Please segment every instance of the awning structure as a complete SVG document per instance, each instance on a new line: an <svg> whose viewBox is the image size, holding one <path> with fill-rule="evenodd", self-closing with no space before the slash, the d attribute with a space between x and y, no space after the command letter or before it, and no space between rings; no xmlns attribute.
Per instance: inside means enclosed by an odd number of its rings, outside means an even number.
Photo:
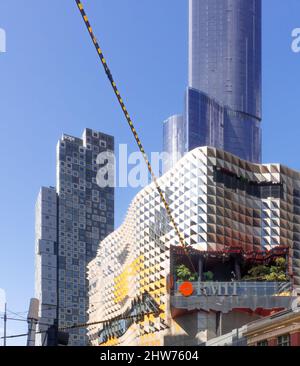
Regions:
<svg viewBox="0 0 300 366"><path fill-rule="evenodd" d="M257 263L262 262L267 262L271 260L275 257L286 256L289 254L289 246L278 246L270 250L266 250L246 251L241 248L237 247L232 247L226 248L221 251L201 251L191 247L186 248L186 250L190 256L195 258L199 257L208 258L224 259L228 259L233 256L239 256L245 260L251 262ZM171 254L178 256L183 256L186 254L181 247L177 246L171 246Z"/></svg>

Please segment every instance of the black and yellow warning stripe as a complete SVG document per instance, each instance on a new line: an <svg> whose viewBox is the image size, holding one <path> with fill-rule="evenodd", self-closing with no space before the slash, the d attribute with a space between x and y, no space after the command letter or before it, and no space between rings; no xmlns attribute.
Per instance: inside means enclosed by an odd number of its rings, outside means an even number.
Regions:
<svg viewBox="0 0 300 366"><path fill-rule="evenodd" d="M98 42L94 34L86 13L80 0L75 0L79 9L88 31L96 49L99 57L104 68L106 74L112 86L127 121L136 141L140 151L142 154L157 190L164 205L169 219L173 226L179 239L179 241L190 261L193 269L195 270L193 263L188 254L184 240L173 217L172 213L163 193L163 192L158 183L157 179L151 166L150 162L139 138L136 130L128 112L120 93L114 80Z"/></svg>
<svg viewBox="0 0 300 366"><path fill-rule="evenodd" d="M134 320L138 318L145 317L147 317L151 315L154 315L158 316L160 312L161 311L152 311L150 312L144 312L136 315L122 316L117 317L113 319L107 320L97 321L89 323L83 323L75 324L71 326L61 327L57 329L61 331L62 331L80 328L83 328L95 325L104 324L114 321L125 320Z"/></svg>

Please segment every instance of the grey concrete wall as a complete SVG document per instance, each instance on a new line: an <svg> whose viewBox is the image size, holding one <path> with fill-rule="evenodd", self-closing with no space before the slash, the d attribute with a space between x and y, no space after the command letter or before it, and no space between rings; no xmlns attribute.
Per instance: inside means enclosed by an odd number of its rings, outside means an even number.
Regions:
<svg viewBox="0 0 300 366"><path fill-rule="evenodd" d="M239 312L231 312L227 314L223 314L222 319L222 335L230 332L234 329L240 328L241 327L246 324L261 318L260 316L253 314L253 315L245 313Z"/></svg>

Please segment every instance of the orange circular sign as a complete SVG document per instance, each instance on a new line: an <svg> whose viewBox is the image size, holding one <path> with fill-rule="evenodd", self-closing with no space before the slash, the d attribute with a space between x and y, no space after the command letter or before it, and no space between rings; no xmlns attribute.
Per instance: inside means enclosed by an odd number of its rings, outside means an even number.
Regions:
<svg viewBox="0 0 300 366"><path fill-rule="evenodd" d="M184 284L183 282L179 288L179 291L183 296L188 297L192 295L194 291L194 290L193 286L191 282L184 282Z"/></svg>

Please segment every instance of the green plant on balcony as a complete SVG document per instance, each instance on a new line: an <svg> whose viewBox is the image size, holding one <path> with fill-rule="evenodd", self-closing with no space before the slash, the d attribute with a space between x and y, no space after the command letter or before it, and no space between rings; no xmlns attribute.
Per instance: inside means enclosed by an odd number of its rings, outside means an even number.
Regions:
<svg viewBox="0 0 300 366"><path fill-rule="evenodd" d="M214 276L213 272L209 271L208 271L203 274L204 276L204 280L207 282L212 282L214 280Z"/></svg>
<svg viewBox="0 0 300 366"><path fill-rule="evenodd" d="M191 271L188 267L183 264L179 265L175 268L176 278L180 281L197 281L198 279L198 275L195 273L191 272Z"/></svg>
<svg viewBox="0 0 300 366"><path fill-rule="evenodd" d="M256 281L279 282L284 282L288 281L288 277L286 273L286 260L283 258L277 258L272 266L262 265L257 265L253 267L248 271L247 275L243 277L243 280L250 281Z"/></svg>

